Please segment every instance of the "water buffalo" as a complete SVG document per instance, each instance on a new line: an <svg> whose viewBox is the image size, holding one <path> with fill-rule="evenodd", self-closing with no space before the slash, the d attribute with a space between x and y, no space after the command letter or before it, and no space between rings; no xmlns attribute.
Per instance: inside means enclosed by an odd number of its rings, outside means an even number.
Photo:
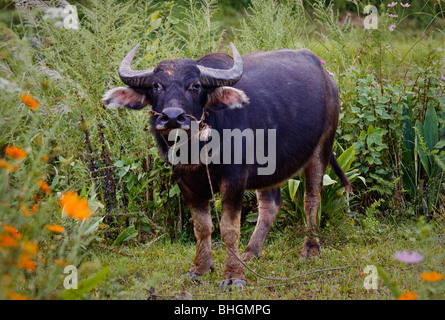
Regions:
<svg viewBox="0 0 445 320"><path fill-rule="evenodd" d="M211 53L197 60L183 59L161 61L156 67L140 71L132 70L130 66L139 46L128 53L119 67L120 79L129 87L118 87L110 90L104 94L103 101L110 108L122 106L133 109L142 109L148 105L152 106L151 128L162 153L166 158L176 140L170 138L173 129L182 130L192 137L191 129L196 120L201 130L204 124L215 132L206 138L200 137L200 149L205 141L222 142L227 129L235 130L242 135L232 146L220 148L214 147L206 156L223 155L224 161L203 162L201 157L196 163L177 163L173 165L173 176L179 187L192 216L197 244L196 255L188 276L195 277L214 269L211 244L212 222L209 205L212 191L221 193L222 211L220 225L223 241L235 254L239 255L240 218L244 191L249 188L255 190L258 198L259 214L256 227L241 258L245 261L260 255L266 237L281 205L280 185L303 169L305 173L304 209L307 219L307 232L301 253L306 258L318 254L320 246L315 228L324 172L329 162L343 185L350 191L351 185L335 159L332 150L340 109L337 86L331 76L326 72L317 56L309 50L293 50L283 49L267 52L256 52L241 56L235 46L231 43L233 58L223 53ZM221 286L245 284L243 266L230 250L226 248L226 257ZM262 140L272 159L268 165L271 170L261 173L258 169L264 169L265 162L254 158L247 162L249 148L259 139L256 134L261 129L273 134ZM248 141L247 129L253 130L253 141ZM242 151L241 163L233 160ZM229 157L224 157L224 152L229 153Z"/></svg>

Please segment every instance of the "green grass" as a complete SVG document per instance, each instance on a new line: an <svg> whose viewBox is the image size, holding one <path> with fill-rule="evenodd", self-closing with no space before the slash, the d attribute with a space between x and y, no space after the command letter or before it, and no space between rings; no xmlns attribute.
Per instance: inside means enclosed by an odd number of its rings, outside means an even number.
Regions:
<svg viewBox="0 0 445 320"><path fill-rule="evenodd" d="M272 233L263 251L264 255L262 259L249 262L248 266L260 275L272 278L295 278L288 281L274 281L260 278L245 268L245 275L249 284L242 290L236 289L231 291L219 289L218 284L221 280L225 254L224 249L216 248L213 253L215 272L206 274L200 278L201 283L197 284L184 276L191 265L195 252L195 244L190 242L173 242L161 240L149 246L142 244L134 244L119 248L120 253L97 248L93 252L101 266L109 265L111 269L109 278L91 293L91 297L118 299L147 299L151 293L157 295L156 299L180 299L179 294L190 293L193 299L293 299L311 300L334 299L340 300L349 299L359 300L368 299L391 299L395 297L379 277L377 290L363 288L365 276L362 272L367 265L379 266L384 269L401 292L412 291L422 294L421 298L427 298L435 288L425 287L426 283L419 278L420 271L438 270L443 267L445 260L443 244L445 234L441 228L437 228L430 236L431 243L423 250L418 249L422 242L413 223L403 226L393 227L382 225L387 231L376 241L361 241L367 236L360 227L356 226L351 229L351 233L337 235L350 239L341 244L324 232L321 239L328 242L322 245L321 256L306 260L298 258L303 238L289 231L281 234ZM414 266L406 265L394 259L395 252L405 250L419 250L426 257L423 262ZM334 268L344 268L338 270L322 271ZM243 237L242 242L246 242L248 237ZM445 298L443 294L437 298Z"/></svg>

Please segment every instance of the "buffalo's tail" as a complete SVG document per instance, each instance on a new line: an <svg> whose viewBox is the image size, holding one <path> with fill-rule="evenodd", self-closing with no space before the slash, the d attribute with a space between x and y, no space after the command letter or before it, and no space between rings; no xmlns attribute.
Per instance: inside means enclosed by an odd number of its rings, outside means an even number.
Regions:
<svg viewBox="0 0 445 320"><path fill-rule="evenodd" d="M341 185L345 188L347 192L352 193L352 186L350 182L346 176L342 169L338 163L333 153L332 153L330 161L330 164L335 174L339 177Z"/></svg>

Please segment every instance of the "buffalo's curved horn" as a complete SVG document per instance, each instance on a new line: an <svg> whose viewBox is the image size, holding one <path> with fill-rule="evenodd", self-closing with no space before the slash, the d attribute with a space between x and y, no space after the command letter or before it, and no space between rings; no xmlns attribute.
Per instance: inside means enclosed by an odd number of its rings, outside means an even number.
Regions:
<svg viewBox="0 0 445 320"><path fill-rule="evenodd" d="M234 63L232 69L215 69L197 65L201 73L201 83L205 86L213 87L216 86L229 86L233 85L241 79L243 72L243 62L241 56L232 41L230 44L233 54Z"/></svg>
<svg viewBox="0 0 445 320"><path fill-rule="evenodd" d="M137 44L125 57L122 61L119 68L119 75L122 81L127 85L133 87L147 87L151 86L152 77L154 68L149 69L145 70L131 70L131 63L140 45L141 44Z"/></svg>

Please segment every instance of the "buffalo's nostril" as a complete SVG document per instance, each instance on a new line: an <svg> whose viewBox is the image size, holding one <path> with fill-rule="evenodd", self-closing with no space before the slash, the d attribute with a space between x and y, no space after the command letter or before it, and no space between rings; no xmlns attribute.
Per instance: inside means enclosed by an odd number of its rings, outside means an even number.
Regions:
<svg viewBox="0 0 445 320"><path fill-rule="evenodd" d="M161 116L157 119L156 126L157 130L163 130L175 128L183 128L188 130L189 126L189 121L187 118L187 116L182 108L173 107L169 107L164 109Z"/></svg>

